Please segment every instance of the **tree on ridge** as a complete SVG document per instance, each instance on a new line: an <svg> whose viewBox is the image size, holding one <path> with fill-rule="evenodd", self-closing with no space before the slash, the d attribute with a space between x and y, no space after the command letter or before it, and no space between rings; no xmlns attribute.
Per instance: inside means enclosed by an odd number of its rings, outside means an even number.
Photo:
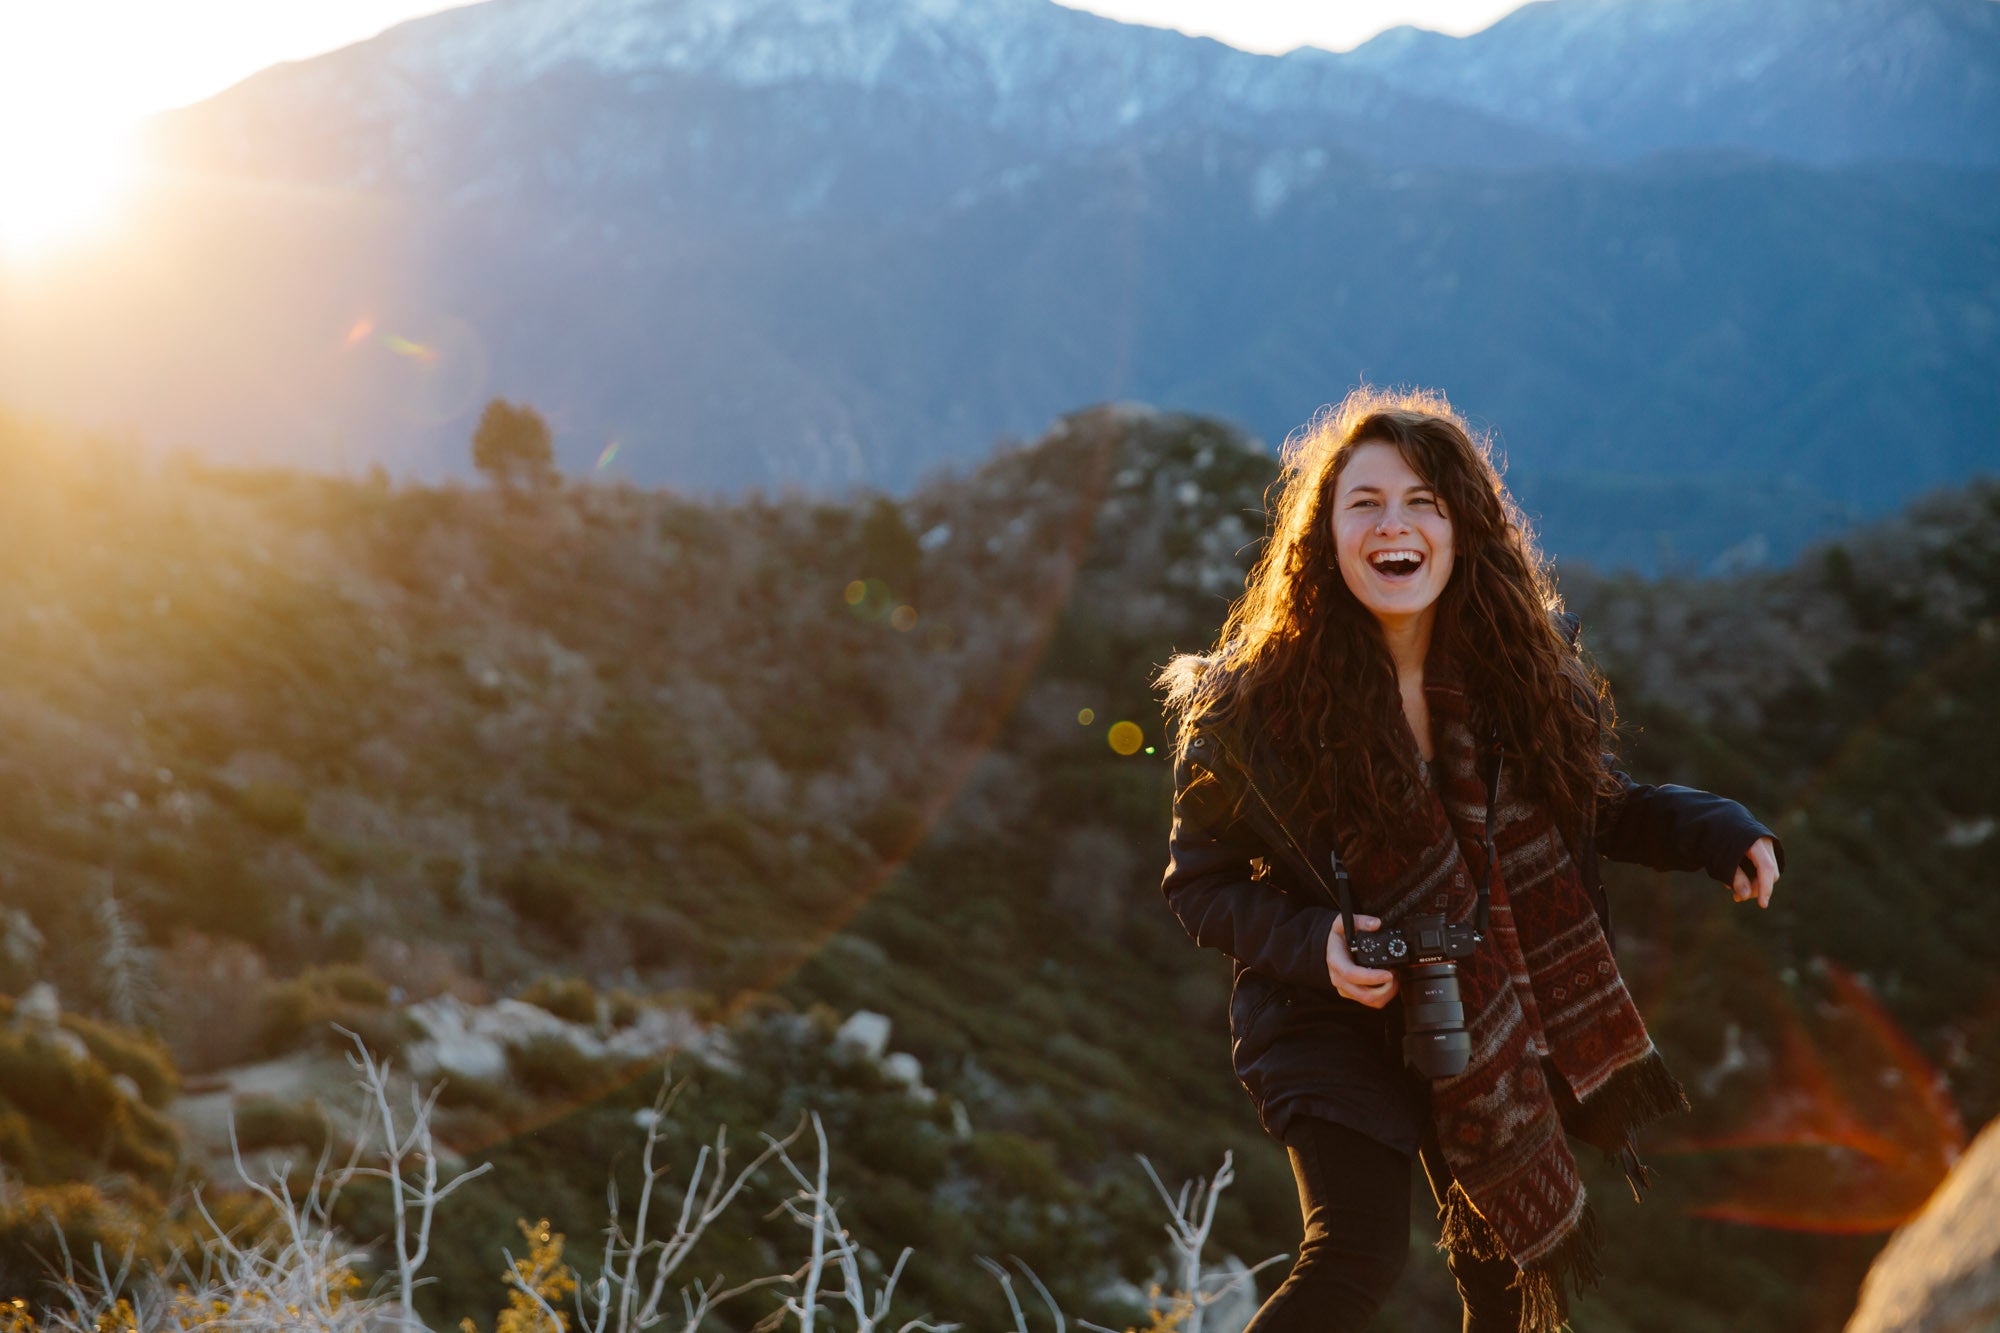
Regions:
<svg viewBox="0 0 2000 1333"><path fill-rule="evenodd" d="M517 406L497 397L488 402L472 435L472 460L476 468L496 484L507 487L551 485L556 479L552 446L552 433L544 418L526 402Z"/></svg>

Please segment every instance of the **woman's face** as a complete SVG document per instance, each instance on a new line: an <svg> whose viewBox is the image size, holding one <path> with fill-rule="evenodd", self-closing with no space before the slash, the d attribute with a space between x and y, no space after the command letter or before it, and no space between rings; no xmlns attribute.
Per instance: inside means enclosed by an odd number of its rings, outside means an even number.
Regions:
<svg viewBox="0 0 2000 1333"><path fill-rule="evenodd" d="M1384 442L1358 445L1349 453L1334 490L1333 530L1339 565L1345 584L1386 629L1402 628L1434 616L1436 602L1451 574L1454 556L1452 525L1433 489L1412 470L1397 448Z"/></svg>

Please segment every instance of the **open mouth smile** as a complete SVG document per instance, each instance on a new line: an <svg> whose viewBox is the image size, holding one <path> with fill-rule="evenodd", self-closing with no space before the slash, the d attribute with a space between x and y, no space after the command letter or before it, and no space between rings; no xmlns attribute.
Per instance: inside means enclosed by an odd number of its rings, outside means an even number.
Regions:
<svg viewBox="0 0 2000 1333"><path fill-rule="evenodd" d="M1403 548L1375 552L1367 557L1368 563L1381 576L1390 581L1400 581L1413 578L1425 562L1424 554L1413 549Z"/></svg>

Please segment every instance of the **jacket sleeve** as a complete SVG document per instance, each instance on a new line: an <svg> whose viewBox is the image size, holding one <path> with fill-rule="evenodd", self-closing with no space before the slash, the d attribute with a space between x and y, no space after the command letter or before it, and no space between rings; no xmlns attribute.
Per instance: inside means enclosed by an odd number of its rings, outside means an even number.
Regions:
<svg viewBox="0 0 2000 1333"><path fill-rule="evenodd" d="M1782 845L1774 834L1740 803L1711 793L1673 784L1655 786L1635 783L1627 774L1612 767L1611 772L1620 789L1617 794L1598 798L1596 850L1608 859L1645 865L1656 870L1704 871L1719 883L1730 884L1738 867L1758 837L1771 837L1780 871L1785 863Z"/></svg>
<svg viewBox="0 0 2000 1333"><path fill-rule="evenodd" d="M1292 984L1327 991L1334 990L1325 962L1328 937L1336 915L1330 907L1304 901L1267 880L1252 878L1252 861L1268 854L1254 834L1237 817L1214 774L1183 759L1176 767L1176 789L1167 868L1161 888L1169 906L1196 945L1220 950L1256 971Z"/></svg>

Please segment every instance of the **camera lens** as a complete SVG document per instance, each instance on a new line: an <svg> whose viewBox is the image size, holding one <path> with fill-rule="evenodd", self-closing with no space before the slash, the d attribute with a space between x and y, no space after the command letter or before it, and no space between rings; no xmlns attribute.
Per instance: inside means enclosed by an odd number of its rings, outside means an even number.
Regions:
<svg viewBox="0 0 2000 1333"><path fill-rule="evenodd" d="M1456 963L1446 961L1414 965L1405 970L1401 989L1405 1018L1403 1051L1406 1062L1419 1073L1433 1079L1453 1076L1465 1070L1471 1051Z"/></svg>

